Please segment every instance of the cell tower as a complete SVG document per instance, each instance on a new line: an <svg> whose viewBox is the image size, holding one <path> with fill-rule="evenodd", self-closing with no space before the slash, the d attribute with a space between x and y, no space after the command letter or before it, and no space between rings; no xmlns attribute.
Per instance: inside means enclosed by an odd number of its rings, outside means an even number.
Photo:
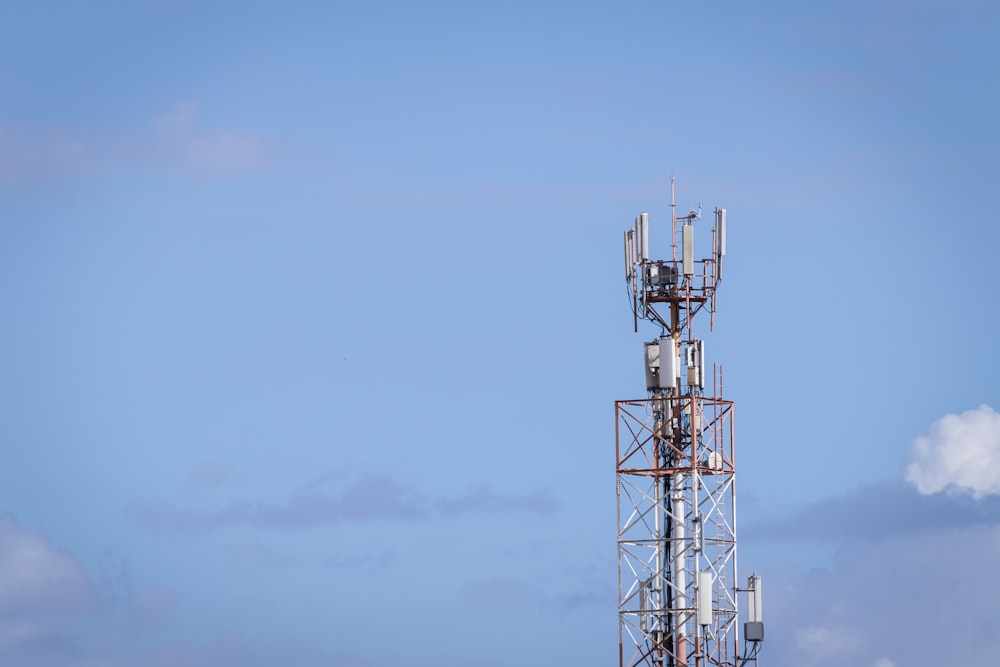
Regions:
<svg viewBox="0 0 1000 667"><path fill-rule="evenodd" d="M616 463L618 510L619 628L620 667L740 666L755 659L764 633L760 615L760 577L752 575L745 590L737 587L735 456L733 433L733 403L722 398L722 370L712 363L709 389L706 393L706 353L704 341L696 336L694 320L700 313L714 329L715 299L726 251L726 209L715 209L709 257L695 260L694 230L701 219L701 205L678 217L672 180L669 259L654 259L650 241L648 213L642 213L625 235L625 265L636 332L640 318L660 327L660 336L644 345L647 398L616 401ZM746 591L749 622L743 627L745 645L740 649L737 596Z"/></svg>

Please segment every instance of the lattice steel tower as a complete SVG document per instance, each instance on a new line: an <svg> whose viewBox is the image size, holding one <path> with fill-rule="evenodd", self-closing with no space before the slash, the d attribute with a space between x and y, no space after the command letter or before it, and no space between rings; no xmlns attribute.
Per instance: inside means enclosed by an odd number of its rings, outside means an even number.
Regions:
<svg viewBox="0 0 1000 667"><path fill-rule="evenodd" d="M737 588L736 500L732 402L723 399L721 366L711 365L710 387L706 393L706 355L704 341L696 336L694 320L700 313L714 327L715 298L726 250L726 210L715 209L709 257L696 260L694 238L702 206L678 217L671 181L671 224L667 259L652 259L648 213L642 213L625 235L625 263L636 332L640 318L660 327L660 336L644 345L647 398L616 401L616 464L618 507L619 651L621 667L737 666L755 658L763 632L760 616L760 577L751 576L746 590ZM752 642L749 654L740 657L737 592L750 591L745 636Z"/></svg>

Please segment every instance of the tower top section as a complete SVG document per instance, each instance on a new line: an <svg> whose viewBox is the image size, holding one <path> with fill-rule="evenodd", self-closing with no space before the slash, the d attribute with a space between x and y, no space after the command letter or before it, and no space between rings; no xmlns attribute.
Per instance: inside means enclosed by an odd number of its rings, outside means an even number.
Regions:
<svg viewBox="0 0 1000 667"><path fill-rule="evenodd" d="M711 251L697 259L695 240L696 227L703 227L701 204L684 215L677 215L674 183L671 179L671 218L668 243L662 243L662 232L658 231L652 235L654 244L650 243L650 221L648 213L642 212L635 220L634 227L624 233L625 273L631 296L635 331L641 318L660 326L662 334L677 339L694 339L691 330L694 316L703 311L709 312L710 326L714 328L715 293L722 276L723 257L726 253L726 209L715 208L710 245L702 242Z"/></svg>

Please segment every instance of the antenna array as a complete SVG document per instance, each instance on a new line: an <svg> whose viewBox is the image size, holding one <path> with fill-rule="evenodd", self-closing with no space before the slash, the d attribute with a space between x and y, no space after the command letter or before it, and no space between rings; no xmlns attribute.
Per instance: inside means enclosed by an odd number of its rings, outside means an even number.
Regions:
<svg viewBox="0 0 1000 667"><path fill-rule="evenodd" d="M695 245L695 228L702 225L701 205L678 217L671 181L671 219L668 258L659 260L650 243L650 215L642 212L624 235L625 269L636 332L641 319L659 327L659 337L644 344L647 398L616 401L616 462L618 510L619 596L619 651L621 667L736 666L756 657L756 640L750 657L740 657L737 621L735 460L733 434L733 403L721 398L722 366L712 365L710 384L706 379L705 342L695 336L695 316L706 312L713 330L717 294L726 248L726 209L715 209L708 255L699 259ZM763 626L755 616L751 634L763 636ZM750 579L760 591L759 577Z"/></svg>

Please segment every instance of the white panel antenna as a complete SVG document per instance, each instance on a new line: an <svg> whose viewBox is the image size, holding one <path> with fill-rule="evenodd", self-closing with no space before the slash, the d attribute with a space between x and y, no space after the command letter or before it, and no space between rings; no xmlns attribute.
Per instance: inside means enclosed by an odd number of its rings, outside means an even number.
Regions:
<svg viewBox="0 0 1000 667"><path fill-rule="evenodd" d="M660 337L658 346L660 367L659 376L659 389L672 389L676 386L677 366L677 353L674 339L668 336Z"/></svg>
<svg viewBox="0 0 1000 667"><path fill-rule="evenodd" d="M689 343L685 349L685 365L687 369L687 383L691 388L700 387L699 372L699 368L696 357L696 351L694 346Z"/></svg>
<svg viewBox="0 0 1000 667"><path fill-rule="evenodd" d="M709 571L702 571L698 573L696 599L697 597L697 624L703 626L711 625L712 621L712 596L713 574Z"/></svg>
<svg viewBox="0 0 1000 667"><path fill-rule="evenodd" d="M640 218L638 215L635 219L633 231L634 231L633 238L636 260L641 262L642 246L641 237L642 239Z"/></svg>
<svg viewBox="0 0 1000 667"><path fill-rule="evenodd" d="M689 224L685 224L682 228L683 273L687 276L692 276L694 272L694 260L693 225Z"/></svg>
<svg viewBox="0 0 1000 667"><path fill-rule="evenodd" d="M705 384L705 362L704 341L698 340L696 344L696 351L699 369L699 382L698 384L700 389L704 390Z"/></svg>
<svg viewBox="0 0 1000 667"><path fill-rule="evenodd" d="M648 261L649 257L648 215L648 213L644 212L640 214L638 219L640 232L639 235L639 239L640 261L643 262Z"/></svg>
<svg viewBox="0 0 1000 667"><path fill-rule="evenodd" d="M748 577L748 622L762 622L762 581L760 575L754 574Z"/></svg>
<svg viewBox="0 0 1000 667"><path fill-rule="evenodd" d="M644 347L645 353L645 370L647 391L653 391L659 387L660 355L660 347L658 343L654 342L645 343Z"/></svg>
<svg viewBox="0 0 1000 667"><path fill-rule="evenodd" d="M717 232L716 237L717 243L716 254L719 256L725 256L726 252L726 209L716 209L716 224Z"/></svg>
<svg viewBox="0 0 1000 667"><path fill-rule="evenodd" d="M625 270L626 280L631 281L633 277L634 258L633 249L633 230L627 230L624 235Z"/></svg>
<svg viewBox="0 0 1000 667"><path fill-rule="evenodd" d="M716 279L721 281L722 273L722 259L726 252L726 209L718 209L717 207L716 212L715 237L715 243Z"/></svg>

